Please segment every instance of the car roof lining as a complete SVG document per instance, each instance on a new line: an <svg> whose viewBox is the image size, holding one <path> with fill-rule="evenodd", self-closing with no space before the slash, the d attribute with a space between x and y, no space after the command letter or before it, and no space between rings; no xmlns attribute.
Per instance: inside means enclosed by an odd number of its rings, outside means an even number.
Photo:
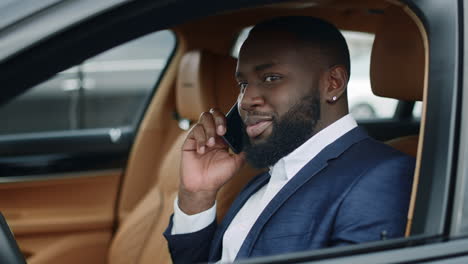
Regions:
<svg viewBox="0 0 468 264"><path fill-rule="evenodd" d="M297 8L293 8L293 3L266 6L240 10L229 12L192 21L187 24L183 24L179 27L192 29L209 28L210 30L217 31L233 28L241 29L255 24L260 21L273 17L279 16L300 15L312 16L324 19L334 24L341 29L372 33L376 31L376 25L383 12L383 10L391 4L385 1L371 1L366 3L379 3L378 5L374 4L363 5L360 1L352 0L344 1L342 0L338 1L327 1L328 5L314 5Z"/></svg>

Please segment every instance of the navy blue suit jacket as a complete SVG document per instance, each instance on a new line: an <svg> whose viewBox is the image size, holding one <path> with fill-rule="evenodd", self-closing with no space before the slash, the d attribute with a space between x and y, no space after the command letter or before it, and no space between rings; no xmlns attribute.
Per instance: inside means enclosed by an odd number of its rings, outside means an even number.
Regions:
<svg viewBox="0 0 468 264"><path fill-rule="evenodd" d="M280 191L267 206L252 227L238 253L236 259L269 255L380 240L384 231L387 238L400 237L404 235L415 163L413 158L369 137L362 128L357 127L328 146L302 168ZM257 176L242 190L219 225L215 222L198 232L171 236L172 216L169 226L164 234L168 242L171 255L174 263L192 263L217 261L221 258L222 240L224 233L234 217L251 195L268 182L269 174L265 173Z"/></svg>

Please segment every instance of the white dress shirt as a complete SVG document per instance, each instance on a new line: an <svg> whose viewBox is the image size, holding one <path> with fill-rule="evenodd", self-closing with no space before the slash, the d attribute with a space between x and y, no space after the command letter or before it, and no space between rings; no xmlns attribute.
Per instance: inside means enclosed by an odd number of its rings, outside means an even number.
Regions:
<svg viewBox="0 0 468 264"><path fill-rule="evenodd" d="M235 258L250 230L260 215L268 204L291 178L312 159L327 146L357 126L356 122L350 114L348 114L322 130L318 133L309 139L292 152L278 161L270 170L271 177L268 183L251 196L236 215L228 227L223 237L223 243L221 263L232 262ZM176 197L174 205L173 227L170 234L184 234L198 231L206 227L214 221L216 216L216 204L211 208L205 211L195 215L187 215L180 210L178 206L178 201Z"/></svg>

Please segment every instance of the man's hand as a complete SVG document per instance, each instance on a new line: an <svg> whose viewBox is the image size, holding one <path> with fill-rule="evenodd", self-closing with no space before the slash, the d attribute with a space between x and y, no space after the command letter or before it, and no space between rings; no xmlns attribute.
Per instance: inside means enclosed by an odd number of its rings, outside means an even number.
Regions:
<svg viewBox="0 0 468 264"><path fill-rule="evenodd" d="M198 122L190 131L183 145L182 149L181 170L180 174L181 180L179 190L179 208L188 215L196 214L211 208L214 204L217 192L226 182L230 180L243 164L245 159L243 153L238 155L229 153L227 144L220 137L226 133L226 119L223 113L216 109L211 109L210 112L206 112L202 113Z"/></svg>

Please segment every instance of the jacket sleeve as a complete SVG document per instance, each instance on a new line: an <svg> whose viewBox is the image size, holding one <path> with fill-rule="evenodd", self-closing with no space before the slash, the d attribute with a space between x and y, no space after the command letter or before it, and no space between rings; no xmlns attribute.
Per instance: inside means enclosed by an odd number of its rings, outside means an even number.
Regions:
<svg viewBox="0 0 468 264"><path fill-rule="evenodd" d="M338 211L335 221L334 229L331 241L331 246L335 246L374 241L390 238L403 237L407 221L407 216L414 172L414 158L407 156L399 155L389 160L381 162L368 170L360 176L346 195Z"/></svg>
<svg viewBox="0 0 468 264"><path fill-rule="evenodd" d="M174 264L187 264L194 263L207 262L209 254L211 243L213 237L216 229L216 221L214 221L209 225L203 229L196 232L186 234L172 235L171 234L172 227L173 223L173 216L171 216L169 225L163 234L168 242L169 251L171 255L172 260Z"/></svg>

